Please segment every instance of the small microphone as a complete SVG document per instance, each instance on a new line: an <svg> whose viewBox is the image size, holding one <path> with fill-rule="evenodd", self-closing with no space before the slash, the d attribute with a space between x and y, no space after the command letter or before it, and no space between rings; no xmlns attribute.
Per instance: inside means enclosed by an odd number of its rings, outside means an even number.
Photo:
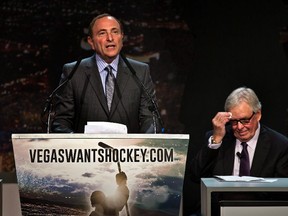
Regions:
<svg viewBox="0 0 288 216"><path fill-rule="evenodd" d="M236 154L239 159L243 158L242 157L241 153L239 152L236 153Z"/></svg>

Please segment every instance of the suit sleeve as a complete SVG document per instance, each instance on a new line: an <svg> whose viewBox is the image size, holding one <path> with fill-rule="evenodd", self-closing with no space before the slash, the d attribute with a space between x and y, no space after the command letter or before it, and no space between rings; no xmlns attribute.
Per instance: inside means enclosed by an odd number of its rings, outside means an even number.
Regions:
<svg viewBox="0 0 288 216"><path fill-rule="evenodd" d="M207 132L205 136L205 142L201 149L200 150L192 160L189 166L190 166L190 170L193 181L194 179L196 182L200 181L200 178L205 177L211 177L216 163L217 158L220 148L216 149L212 149L208 147L208 140L212 133L213 132Z"/></svg>
<svg viewBox="0 0 288 216"><path fill-rule="evenodd" d="M156 104L157 102L155 86L153 82L150 74L150 70L148 65L144 65L143 80L143 84L146 89L146 93L145 90L141 91L141 96L139 111L140 131L142 133L154 133L154 123L156 123L156 131L159 132L161 131L161 126L156 114L153 118L153 109L157 109L156 108L152 102L152 99Z"/></svg>
<svg viewBox="0 0 288 216"><path fill-rule="evenodd" d="M51 131L55 133L73 133L74 107L73 91L72 86L71 80L70 80L62 87L56 95L55 100L55 111L54 116L51 127ZM67 64L63 66L63 72L61 76L60 84L65 81L67 76L71 71L73 67L73 65L69 64Z"/></svg>

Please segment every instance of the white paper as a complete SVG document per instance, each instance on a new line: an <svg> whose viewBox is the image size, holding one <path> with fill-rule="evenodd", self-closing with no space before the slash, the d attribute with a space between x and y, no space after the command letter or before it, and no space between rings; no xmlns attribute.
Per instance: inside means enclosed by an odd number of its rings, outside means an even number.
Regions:
<svg viewBox="0 0 288 216"><path fill-rule="evenodd" d="M123 124L110 122L102 122L98 121L96 122L87 122L87 126L86 124L85 127L84 133L87 134L122 134L126 134L128 133L127 128L127 126Z"/></svg>
<svg viewBox="0 0 288 216"><path fill-rule="evenodd" d="M217 176L219 175L215 176L216 178L226 181L231 181L236 182L234 181L238 182L236 181L243 182L250 182L254 181L259 182L273 182L278 180L276 179L266 179L261 177L245 176L232 176L234 175L228 176Z"/></svg>

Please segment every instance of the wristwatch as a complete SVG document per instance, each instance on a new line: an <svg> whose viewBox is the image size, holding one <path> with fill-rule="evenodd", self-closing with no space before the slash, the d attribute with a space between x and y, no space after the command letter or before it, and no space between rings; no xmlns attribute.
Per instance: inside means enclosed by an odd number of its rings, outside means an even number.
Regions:
<svg viewBox="0 0 288 216"><path fill-rule="evenodd" d="M211 137L211 143L214 144L220 144L222 142L220 141L221 142L216 142L216 141L212 135Z"/></svg>

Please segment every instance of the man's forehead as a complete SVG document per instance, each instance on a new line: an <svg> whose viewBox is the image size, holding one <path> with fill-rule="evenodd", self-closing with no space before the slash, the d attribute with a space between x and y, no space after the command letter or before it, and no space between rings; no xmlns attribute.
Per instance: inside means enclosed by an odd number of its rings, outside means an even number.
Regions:
<svg viewBox="0 0 288 216"><path fill-rule="evenodd" d="M95 27L99 29L119 29L120 27L119 23L112 17L104 17L102 18L101 18L95 22L93 27L95 28Z"/></svg>

